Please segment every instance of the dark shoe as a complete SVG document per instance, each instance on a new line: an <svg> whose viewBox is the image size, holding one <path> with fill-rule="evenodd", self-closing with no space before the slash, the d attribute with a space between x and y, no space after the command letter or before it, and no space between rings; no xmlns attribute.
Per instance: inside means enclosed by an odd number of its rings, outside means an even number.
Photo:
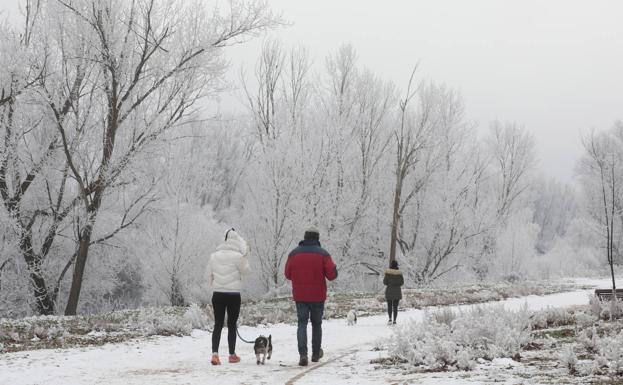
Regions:
<svg viewBox="0 0 623 385"><path fill-rule="evenodd" d="M394 319L393 324L394 325L396 325L396 321Z"/></svg>
<svg viewBox="0 0 623 385"><path fill-rule="evenodd" d="M308 357L305 355L301 355L300 358L299 362L299 366L307 366L308 364Z"/></svg>
<svg viewBox="0 0 623 385"><path fill-rule="evenodd" d="M318 362L320 358L324 357L323 356L323 352L322 347L319 352L316 354L312 354L311 362Z"/></svg>

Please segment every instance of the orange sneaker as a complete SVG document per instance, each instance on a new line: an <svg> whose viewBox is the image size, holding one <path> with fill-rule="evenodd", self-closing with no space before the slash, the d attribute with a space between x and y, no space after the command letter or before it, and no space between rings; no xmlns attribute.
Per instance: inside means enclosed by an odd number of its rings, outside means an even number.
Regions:
<svg viewBox="0 0 623 385"><path fill-rule="evenodd" d="M211 363L213 365L221 365L221 363L218 354L214 353L212 356Z"/></svg>
<svg viewBox="0 0 623 385"><path fill-rule="evenodd" d="M235 354L231 355L229 355L229 363L236 363L240 362L240 357Z"/></svg>

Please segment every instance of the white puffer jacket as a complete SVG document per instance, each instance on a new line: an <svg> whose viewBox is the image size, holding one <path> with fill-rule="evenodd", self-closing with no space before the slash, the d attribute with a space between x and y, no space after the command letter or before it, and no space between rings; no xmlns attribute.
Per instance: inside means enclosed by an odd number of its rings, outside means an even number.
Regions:
<svg viewBox="0 0 623 385"><path fill-rule="evenodd" d="M216 251L211 255L207 266L206 275L207 281L213 292L240 292L242 289L242 277L250 271L250 266L246 256L248 249L247 242L234 231L232 230L228 232L226 241L217 247Z"/></svg>

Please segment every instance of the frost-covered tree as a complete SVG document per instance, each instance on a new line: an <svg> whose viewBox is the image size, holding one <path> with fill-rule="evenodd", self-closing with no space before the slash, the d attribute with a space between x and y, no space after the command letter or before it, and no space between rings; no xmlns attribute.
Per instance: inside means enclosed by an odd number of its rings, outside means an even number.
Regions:
<svg viewBox="0 0 623 385"><path fill-rule="evenodd" d="M42 86L47 79L47 71L49 56L46 52L46 41L40 42L46 17L42 3L27 1L23 30L15 30L4 24L0 29L0 61L0 128L3 136L0 169L0 197L2 201L1 214L8 217L18 246L19 261L13 259L15 268L27 273L26 277L32 288L32 306L39 314L52 314L55 310L56 296L59 284L53 285L58 273L49 274L49 256L68 251L66 242L54 242L56 235L64 230L65 223L73 214L74 203L66 201L67 169L58 155L59 135L40 107ZM60 101L59 120L70 114L70 105L77 96L77 90L83 80L68 74L66 86L72 90ZM58 281L63 280L61 272Z"/></svg>
<svg viewBox="0 0 623 385"><path fill-rule="evenodd" d="M518 267L514 251L516 247L516 241L514 233L510 228L525 234L532 233L532 214L526 214L525 210L530 210L530 194L533 183L533 174L536 163L534 137L527 130L516 123L495 121L491 124L489 134L485 141L491 157L492 187L495 198L496 213L484 238L483 255L494 255L493 265L498 269L497 273L507 276L521 273L512 269ZM502 250L497 248L502 244L497 240L506 232L510 232L510 241L502 243L508 245ZM535 245L522 243L521 249L533 251ZM533 236L525 236L524 240L533 239ZM520 225L519 218L523 218Z"/></svg>
<svg viewBox="0 0 623 385"><path fill-rule="evenodd" d="M395 179L393 195L393 206L391 219L389 261L396 260L396 251L399 227L404 209L423 186L431 170L429 167L425 167L424 172L412 185L407 192L405 186L406 179L412 172L415 166L422 160L424 147L431 146L431 135L434 125L433 111L437 107L431 99L429 94L421 92L421 88L414 84L414 79L417 67L415 67L407 84L404 98L400 100L398 117L393 132L395 151Z"/></svg>
<svg viewBox="0 0 623 385"><path fill-rule="evenodd" d="M88 133L71 129L71 123L56 118L68 164L79 189L84 218L80 231L71 289L65 314L75 314L78 304L85 266L98 214L107 191L118 179L132 159L165 132L179 124L190 114L196 101L218 90L225 66L222 56L222 48L276 24L264 2L232 1L226 12L216 8L212 10L192 4L161 2L154 0L132 3L113 1L72 4L61 0L60 19L75 20L75 30L67 32L82 36L83 40L76 52L64 52L65 56L79 58L73 64L89 86L88 100L105 104L105 112L87 105L84 118L75 120L78 127L90 125ZM71 148L80 143L98 144L97 140L90 140L83 135L101 137L99 145L90 148L82 161L72 154ZM58 116L56 104L51 101L50 109ZM80 111L77 104L73 103L74 109Z"/></svg>
<svg viewBox="0 0 623 385"><path fill-rule="evenodd" d="M586 202L590 216L598 232L602 237L602 242L611 274L613 294L616 289L614 266L616 259L620 256L619 243L623 202L623 179L621 171L623 167L623 124L617 122L612 129L600 132L592 132L583 139L585 154L578 166L578 172L581 177Z"/></svg>
<svg viewBox="0 0 623 385"><path fill-rule="evenodd" d="M54 314L67 299L66 313L98 311L144 304L174 305L207 301L209 292L202 280L204 261L221 239L223 228L236 227L250 243L250 260L258 273L251 280L247 294L255 297L288 291L282 270L286 257L310 223L320 228L322 240L340 267L340 279L330 284L333 290L374 289L389 259L399 259L411 286L441 279L497 278L527 271L528 261L558 264L587 218L573 217L573 194L556 184L534 180L534 138L516 124L494 122L484 139L478 135L457 91L430 81L416 81L416 71L402 90L364 66L352 45L344 45L319 62L303 47L290 48L275 40L266 40L250 78L241 79L246 111L216 116L199 115L200 101L223 90L224 48L231 43L241 42L279 23L263 1L231 0L228 7L163 0L56 0L48 2L27 2L25 24L18 29L0 27L0 162L0 314L18 315L32 309L41 314ZM619 209L610 220L615 228L623 222L623 215ZM618 232L613 232L614 256L621 240Z"/></svg>
<svg viewBox="0 0 623 385"><path fill-rule="evenodd" d="M537 243L537 251L541 254L546 253L558 239L565 236L568 228L572 220L577 216L578 204L575 190L570 186L562 183L552 178L546 179L543 176L534 182L535 190L533 222L539 226L539 233Z"/></svg>
<svg viewBox="0 0 623 385"><path fill-rule="evenodd" d="M490 134L487 140L493 157L493 164L498 174L496 185L497 207L497 216L503 219L513 210L513 206L528 189L531 185L530 173L535 167L535 144L534 137L524 128L514 123L503 123L496 121L490 125Z"/></svg>
<svg viewBox="0 0 623 385"><path fill-rule="evenodd" d="M102 228L98 219L118 190L132 181L134 162L168 130L178 126L190 116L196 101L220 90L226 63L223 59L223 48L230 44L241 42L280 22L263 1L232 0L225 9L207 5L151 0L127 2L110 0L79 2L58 0L49 2L26 2L26 26L21 34L5 28L1 57L13 61L2 68L1 78L4 142L0 187L5 211L18 222L20 250L30 273L37 312L47 314L54 312L59 288L65 274L74 267L66 313L74 314L77 309L90 248L128 226L136 213L123 212L121 225L116 228ZM128 207L141 207L140 202L129 199ZM140 199L145 195L139 191L135 198Z"/></svg>
<svg viewBox="0 0 623 385"><path fill-rule="evenodd" d="M382 169L387 159L386 154L392 140L388 132L394 118L396 98L394 85L375 77L369 70L365 70L357 78L355 88L355 108L349 123L351 127L349 144L344 150L349 166L346 171L345 192L352 199L345 199L341 206L341 220L344 230L337 260L345 262L350 259L345 267L362 268L372 274L379 273L384 269L385 261L378 258L381 251L373 246L377 242L375 234L380 231L374 217L383 217L386 207L381 200L383 177Z"/></svg>
<svg viewBox="0 0 623 385"><path fill-rule="evenodd" d="M487 164L478 160L479 147L474 130L465 120L462 98L455 91L444 86L431 85L423 90L433 107L430 118L432 122L431 140L421 151L420 157L423 160L413 167L412 176L406 180L415 187L405 201L402 211L398 240L401 252L408 264L406 268L413 280L419 284L436 280L452 271L466 268L471 264L470 252L489 224L483 224L483 218L487 219L488 207L482 204L482 185L486 183L486 171Z"/></svg>

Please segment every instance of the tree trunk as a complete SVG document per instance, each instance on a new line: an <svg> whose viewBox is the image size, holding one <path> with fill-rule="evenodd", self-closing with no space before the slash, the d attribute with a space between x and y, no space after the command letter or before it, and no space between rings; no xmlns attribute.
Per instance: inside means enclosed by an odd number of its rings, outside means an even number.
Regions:
<svg viewBox="0 0 623 385"><path fill-rule="evenodd" d="M90 221L81 233L79 245L75 263L71 286L67 305L65 311L65 315L76 315L78 302L80 296L84 272L86 265L93 228L92 221Z"/></svg>
<svg viewBox="0 0 623 385"><path fill-rule="evenodd" d="M87 196L88 194L85 190L85 184L81 182L82 194L86 211L87 222L80 236L79 246L74 267L74 272L68 301L64 315L76 315L77 307L81 290L82 283L92 236L97 217L107 185L108 170L114 149L117 130L119 126L118 123L119 111L117 108L117 101L116 97L110 97L108 101L108 109L107 122L103 144L102 162L99 169L97 182L95 183L96 187L93 193L93 199L89 205ZM116 81L113 80L112 90L117 90ZM78 173L74 170L74 174L78 177Z"/></svg>
<svg viewBox="0 0 623 385"><path fill-rule="evenodd" d="M612 290L613 298L616 298L616 288L614 271L613 264L614 266L613 253L613 241L612 243L613 237L612 230L610 226L609 222L606 222L607 234L607 258L609 265L611 274L612 282Z"/></svg>
<svg viewBox="0 0 623 385"><path fill-rule="evenodd" d="M182 289L176 272L171 277L171 291L170 300L171 306L179 307L186 306L185 298L182 292Z"/></svg>
<svg viewBox="0 0 623 385"><path fill-rule="evenodd" d="M396 260L397 231L400 217L400 205L402 189L402 185L403 181L401 177L400 172L397 172L395 193L394 196L393 213L391 229L390 246L390 253L389 258L390 262Z"/></svg>
<svg viewBox="0 0 623 385"><path fill-rule="evenodd" d="M612 281L612 302L611 315L611 319L613 319L615 315L617 297L616 292L616 287L614 269L614 261L613 238L612 229L610 235L608 250L610 256L609 258L609 262Z"/></svg>
<svg viewBox="0 0 623 385"><path fill-rule="evenodd" d="M51 297L46 285L45 280L41 272L41 260L34 252L32 248L32 241L30 233L22 234L22 238L20 244L20 248L28 267L30 271L30 276L34 291L34 295L36 303L36 308L39 315L53 315L55 310L54 302Z"/></svg>
<svg viewBox="0 0 623 385"><path fill-rule="evenodd" d="M610 267L612 280L612 284L613 296L616 297L616 289L615 278L613 266L613 263L610 263Z"/></svg>
<svg viewBox="0 0 623 385"><path fill-rule="evenodd" d="M277 269L275 269L273 273L273 281L275 289L277 286L278 288L279 274L279 270Z"/></svg>

